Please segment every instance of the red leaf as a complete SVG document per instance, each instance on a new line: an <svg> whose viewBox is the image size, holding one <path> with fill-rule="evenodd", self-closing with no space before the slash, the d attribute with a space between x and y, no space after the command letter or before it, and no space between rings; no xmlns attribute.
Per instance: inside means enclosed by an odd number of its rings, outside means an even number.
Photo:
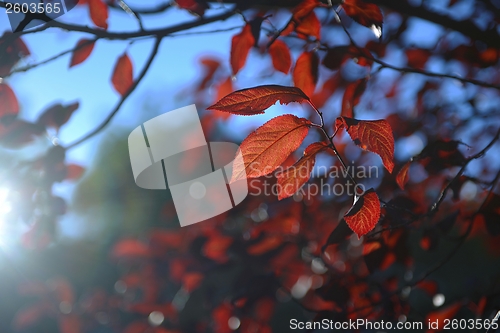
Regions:
<svg viewBox="0 0 500 333"><path fill-rule="evenodd" d="M338 73L336 73L325 81L322 86L320 90L313 95L312 99L313 103L317 108L321 108L333 95L339 85L341 80Z"/></svg>
<svg viewBox="0 0 500 333"><path fill-rule="evenodd" d="M72 67L81 63L87 59L90 55L95 45L95 41L87 39L80 39L82 40L78 41L77 46L74 52L73 53L70 63L70 67Z"/></svg>
<svg viewBox="0 0 500 333"><path fill-rule="evenodd" d="M202 80L197 90L199 91L205 89L210 81L211 81L215 73L220 66L220 62L216 59L208 58L203 58L199 61L205 68L205 72Z"/></svg>
<svg viewBox="0 0 500 333"><path fill-rule="evenodd" d="M236 35L232 39L230 59L232 69L234 76L245 65L250 49L255 45L255 39L252 33L251 24L246 24L241 33Z"/></svg>
<svg viewBox="0 0 500 333"><path fill-rule="evenodd" d="M275 40L273 44L269 48L269 53L271 57L274 68L279 71L285 73L283 74L288 74L291 66L291 57L289 49L287 45L283 41L279 40Z"/></svg>
<svg viewBox="0 0 500 333"><path fill-rule="evenodd" d="M45 128L42 126L21 120L15 119L9 119L3 118L0 122L0 144L5 147L10 148L18 148L34 140L38 136L39 136L45 132Z"/></svg>
<svg viewBox="0 0 500 333"><path fill-rule="evenodd" d="M346 87L343 98L342 103L342 110L341 115L347 117L354 118L354 108L359 102L363 93L366 88L367 79L363 78L351 83Z"/></svg>
<svg viewBox="0 0 500 333"><path fill-rule="evenodd" d="M217 88L217 92L216 101L223 99L226 96L233 92L234 90L231 77L229 77L221 83ZM226 119L230 116L230 112L221 112L223 113L219 113L220 117L224 119Z"/></svg>
<svg viewBox="0 0 500 333"><path fill-rule="evenodd" d="M437 330L431 329L426 332L435 332L443 330L445 324L445 320L452 320L462 306L461 302L458 302L439 310L429 313L426 318L426 322L437 322L438 324Z"/></svg>
<svg viewBox="0 0 500 333"><path fill-rule="evenodd" d="M318 41L320 38L321 24L316 15L312 10L308 15L303 18L300 23L296 26L295 30L299 35L301 34L305 35L304 37L310 36L315 37Z"/></svg>
<svg viewBox="0 0 500 333"><path fill-rule="evenodd" d="M66 106L60 105L62 104L57 104L51 107L42 113L38 119L37 123L47 128L49 127L54 128L57 130L68 121L74 111L79 108L79 102L74 103Z"/></svg>
<svg viewBox="0 0 500 333"><path fill-rule="evenodd" d="M411 162L407 162L400 170L397 176L396 177L396 182L403 191L406 184L409 180L409 175L408 173Z"/></svg>
<svg viewBox="0 0 500 333"><path fill-rule="evenodd" d="M131 61L128 55L125 52L118 60L115 66L112 76L112 83L114 87L122 96L126 94L133 85L133 66Z"/></svg>
<svg viewBox="0 0 500 333"><path fill-rule="evenodd" d="M236 91L226 96L213 105L206 109L228 112L239 115L249 115L262 114L268 108L273 105L278 101L282 104L287 104L291 102L298 102L309 101L309 99L299 88L274 85L265 85Z"/></svg>
<svg viewBox="0 0 500 333"><path fill-rule="evenodd" d="M246 138L241 144L240 149L243 158L235 161L233 167L233 172L231 182L247 178L254 178L269 174L281 165L287 158L290 154L298 148L307 134L311 123L309 120L291 115L283 115L272 119L260 127Z"/></svg>
<svg viewBox="0 0 500 333"><path fill-rule="evenodd" d="M296 65L293 72L293 78L295 86L301 89L308 97L313 95L318 77L318 67L319 61L318 57L316 53L311 51L302 53L297 60Z"/></svg>
<svg viewBox="0 0 500 333"><path fill-rule="evenodd" d="M187 0L175 0L175 2L180 8L188 10L191 13L199 16L203 16L205 12L205 10L209 8L207 3L205 1Z"/></svg>
<svg viewBox="0 0 500 333"><path fill-rule="evenodd" d="M283 239L281 235L270 235L272 236L268 236L261 241L248 247L247 252L251 255L261 255L277 248L283 244Z"/></svg>
<svg viewBox="0 0 500 333"><path fill-rule="evenodd" d="M104 29L108 28L107 18L108 20L108 8L106 4L101 0L88 0L89 8L90 12L90 16L95 25Z"/></svg>
<svg viewBox="0 0 500 333"><path fill-rule="evenodd" d="M293 16L292 21L299 21L310 13L317 7L321 5L321 2L317 0L304 0L292 10Z"/></svg>
<svg viewBox="0 0 500 333"><path fill-rule="evenodd" d="M343 127L345 127L354 143L363 149L378 154L381 158L384 165L389 172L392 172L394 165L394 140L391 127L386 120L362 121L345 117L339 117L336 121L336 126L337 130Z"/></svg>
<svg viewBox="0 0 500 333"><path fill-rule="evenodd" d="M373 189L369 189L362 195L356 199L354 204L344 217L344 219L350 228L357 234L359 238L374 229L380 217L380 202L377 195Z"/></svg>
<svg viewBox="0 0 500 333"><path fill-rule="evenodd" d="M81 166L74 164L68 164L66 167L66 175L65 179L70 180L76 180L80 178L82 178L81 177L85 171L85 170L86 169Z"/></svg>
<svg viewBox="0 0 500 333"><path fill-rule="evenodd" d="M122 259L123 257L130 258L142 258L150 256L150 251L147 245L137 240L133 239L123 239L118 243L114 246L111 252L112 257L119 259Z"/></svg>
<svg viewBox="0 0 500 333"><path fill-rule="evenodd" d="M383 17L382 13L380 9L377 5L367 3L362 0L345 0L342 6L346 13L350 17L360 24L370 28L379 39L382 32Z"/></svg>
<svg viewBox="0 0 500 333"><path fill-rule="evenodd" d="M6 84L0 84L0 118L1 118L7 115L17 115L19 111L19 106L18 101L15 94L11 88Z"/></svg>
<svg viewBox="0 0 500 333"><path fill-rule="evenodd" d="M317 142L312 144L305 149L304 154L294 165L279 173L276 176L278 183L278 199L280 200L294 195L309 179L315 163L315 158L316 154L327 148L327 144L323 142Z"/></svg>
<svg viewBox="0 0 500 333"><path fill-rule="evenodd" d="M406 49L406 54L408 61L408 66L411 67L423 70L428 59L431 55L431 51L424 49L408 49L407 51Z"/></svg>

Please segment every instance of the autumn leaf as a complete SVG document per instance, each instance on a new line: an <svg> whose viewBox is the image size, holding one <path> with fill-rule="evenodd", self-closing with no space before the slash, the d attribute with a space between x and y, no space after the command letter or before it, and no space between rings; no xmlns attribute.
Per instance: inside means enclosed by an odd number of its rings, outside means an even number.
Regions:
<svg viewBox="0 0 500 333"><path fill-rule="evenodd" d="M317 0L304 0L292 10L293 15L293 19L291 20L299 21L310 13L317 7L321 5L321 2Z"/></svg>
<svg viewBox="0 0 500 333"><path fill-rule="evenodd" d="M81 39L77 44L76 48L73 53L70 63L70 67L72 67L81 63L87 59L90 55L95 45L95 41L93 40L85 39Z"/></svg>
<svg viewBox="0 0 500 333"><path fill-rule="evenodd" d="M291 57L289 49L287 45L283 41L279 40L275 40L269 48L269 53L271 57L274 68L279 71L285 73L283 74L288 74L291 66Z"/></svg>
<svg viewBox="0 0 500 333"><path fill-rule="evenodd" d="M396 177L396 181L400 188L401 188L403 191L406 184L409 180L409 175L408 173L411 162L407 162L400 170L398 173L398 175Z"/></svg>
<svg viewBox="0 0 500 333"><path fill-rule="evenodd" d="M255 39L252 33L251 24L246 24L240 34L235 35L232 39L230 59L231 67L234 75L236 75L241 68L245 65L248 55L251 49L255 43Z"/></svg>
<svg viewBox="0 0 500 333"><path fill-rule="evenodd" d="M0 118L1 118L7 115L11 115L16 116L19 112L19 104L15 94L11 88L6 84L0 83Z"/></svg>
<svg viewBox="0 0 500 333"><path fill-rule="evenodd" d="M308 15L304 17L300 23L296 26L295 30L299 35L303 34L305 39L307 36L311 36L317 38L315 39L320 40L321 36L320 34L321 28L321 24L316 15L312 10Z"/></svg>
<svg viewBox="0 0 500 333"><path fill-rule="evenodd" d="M278 182L278 199L281 200L295 194L301 187L304 184L308 181L315 163L315 158L316 154L327 148L327 144L323 142L317 142L310 145L305 149L304 154L296 163L285 170L275 174Z"/></svg>
<svg viewBox="0 0 500 333"><path fill-rule="evenodd" d="M317 55L314 51L302 53L297 60L296 65L293 72L293 78L295 86L302 90L308 97L313 95L318 77L318 68L319 60Z"/></svg>
<svg viewBox="0 0 500 333"><path fill-rule="evenodd" d="M53 128L57 130L68 121L74 111L78 109L80 103L76 102L69 105L64 106L61 104L57 104L51 107L42 113L38 119L37 123L47 128L49 127Z"/></svg>
<svg viewBox="0 0 500 333"><path fill-rule="evenodd" d="M364 26L368 27L373 31L377 38L381 38L382 32L383 16L381 10L377 5L364 2L363 0L345 0L342 5L343 8L347 15L360 24Z"/></svg>
<svg viewBox="0 0 500 333"><path fill-rule="evenodd" d="M107 24L108 14L108 8L106 4L101 0L88 0L90 15L91 18L95 25L101 28L106 29L108 28L108 22Z"/></svg>
<svg viewBox="0 0 500 333"><path fill-rule="evenodd" d="M191 13L195 15L202 16L204 15L206 9L210 8L209 7L206 1L202 0L175 0L175 2L179 8L181 8L187 10Z"/></svg>
<svg viewBox="0 0 500 333"><path fill-rule="evenodd" d="M265 85L236 91L226 96L213 105L206 109L228 112L238 115L251 115L262 114L268 108L273 105L278 101L282 104L287 104L291 102L298 102L309 101L309 98L299 89L295 87L291 87L275 85Z"/></svg>
<svg viewBox="0 0 500 333"><path fill-rule="evenodd" d="M234 88L233 87L232 79L233 78L229 77L217 86L217 93L216 100L220 100L224 98L226 96L233 92ZM221 118L226 119L230 116L230 112L224 112L219 114Z"/></svg>
<svg viewBox="0 0 500 333"><path fill-rule="evenodd" d="M242 143L238 152L242 154L242 159L236 159L233 166L233 172L231 182L247 178L254 178L266 175L272 172L282 164L292 152L298 148L304 139L308 132L311 122L304 118L300 118L289 114L276 117L267 122L249 135Z"/></svg>
<svg viewBox="0 0 500 333"><path fill-rule="evenodd" d="M369 189L359 197L356 198L354 204L349 211L345 214L344 219L349 227L357 234L359 238L374 229L380 217L380 202L377 195L373 189Z"/></svg>
<svg viewBox="0 0 500 333"><path fill-rule="evenodd" d="M336 129L345 128L356 145L365 150L378 154L381 158L384 165L389 172L392 172L394 165L394 140L391 127L386 120L363 121L345 117L339 117L336 121Z"/></svg>
<svg viewBox="0 0 500 333"><path fill-rule="evenodd" d="M7 76L10 72L13 66L23 57L30 55L30 52L26 45L20 37L14 37L13 32L5 32L0 38L0 77Z"/></svg>
<svg viewBox="0 0 500 333"><path fill-rule="evenodd" d="M115 66L112 76L112 83L114 87L122 96L126 94L129 90L133 84L133 66L131 61L128 55L125 52L118 60Z"/></svg>
<svg viewBox="0 0 500 333"><path fill-rule="evenodd" d="M363 78L349 84L346 88L343 96L342 103L342 108L341 115L350 118L354 118L354 108L359 102L363 93L366 88L367 79Z"/></svg>

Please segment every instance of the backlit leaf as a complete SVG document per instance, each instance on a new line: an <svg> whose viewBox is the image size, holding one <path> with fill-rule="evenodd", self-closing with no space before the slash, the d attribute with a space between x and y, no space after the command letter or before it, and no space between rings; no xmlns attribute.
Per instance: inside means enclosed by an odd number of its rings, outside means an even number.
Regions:
<svg viewBox="0 0 500 333"><path fill-rule="evenodd" d="M242 31L238 35L233 36L231 46L230 62L233 74L237 74L240 69L245 65L248 55L251 49L255 43L255 39L252 33L251 24L246 24Z"/></svg>
<svg viewBox="0 0 500 333"><path fill-rule="evenodd" d="M404 189L404 188L409 179L409 175L408 173L411 162L407 162L400 170L397 176L396 177L396 181L399 186L403 191Z"/></svg>
<svg viewBox="0 0 500 333"><path fill-rule="evenodd" d="M317 55L314 51L302 53L297 60L296 65L293 72L293 78L295 86L302 90L308 97L313 95L318 77L318 68L319 60Z"/></svg>
<svg viewBox="0 0 500 333"><path fill-rule="evenodd" d="M356 145L365 150L378 154L381 158L384 165L389 172L392 172L394 165L394 140L391 127L386 120L363 121L345 117L339 117L336 121L336 129L345 128Z"/></svg>
<svg viewBox="0 0 500 333"><path fill-rule="evenodd" d="M128 55L125 52L118 60L115 66L112 76L112 83L114 87L122 96L126 94L133 84L133 66L131 61Z"/></svg>
<svg viewBox="0 0 500 333"><path fill-rule="evenodd" d="M380 202L377 195L373 189L369 189L362 195L356 199L354 204L344 217L347 224L358 236L359 238L374 229L380 217Z"/></svg>
<svg viewBox="0 0 500 333"><path fill-rule="evenodd" d="M308 132L311 122L304 118L300 118L293 115L282 115L270 120L249 135L241 144L240 149L243 158L234 160L233 171L231 182L247 178L254 178L266 175L272 172L282 164L290 154L298 148L304 139Z"/></svg>
<svg viewBox="0 0 500 333"><path fill-rule="evenodd" d="M271 57L274 68L279 71L285 73L283 74L288 74L291 66L291 57L289 49L287 45L283 41L279 40L275 40L273 44L269 48L269 53Z"/></svg>
<svg viewBox="0 0 500 333"><path fill-rule="evenodd" d="M202 0L175 0L175 3L181 8L187 10L191 13L199 16L203 16L205 12L205 10L209 8L209 7L206 1Z"/></svg>
<svg viewBox="0 0 500 333"><path fill-rule="evenodd" d="M276 176L278 183L278 199L280 200L294 195L301 187L304 184L308 181L315 163L315 158L316 154L327 148L327 144L323 142L316 142L307 147L302 157L296 163L285 170L278 173Z"/></svg>
<svg viewBox="0 0 500 333"><path fill-rule="evenodd" d="M287 104L291 102L299 102L308 101L309 99L301 90L295 87L290 87L275 85L265 85L236 91L226 96L213 105L206 109L228 112L239 115L249 115L262 114L268 108L273 105L278 101L282 104Z"/></svg>
<svg viewBox="0 0 500 333"><path fill-rule="evenodd" d="M101 0L88 0L90 15L91 18L94 24L99 27L105 29L109 28L108 27L107 19L109 14L107 5Z"/></svg>
<svg viewBox="0 0 500 333"><path fill-rule="evenodd" d="M305 35L304 37L310 36L315 37L318 41L321 37L320 34L321 28L321 24L315 13L312 10L308 15L303 18L300 23L296 26L295 30L300 36L300 34Z"/></svg>
<svg viewBox="0 0 500 333"><path fill-rule="evenodd" d="M90 55L95 45L95 41L87 39L81 39L77 44L76 50L73 53L70 63L70 67L72 67L81 63L87 59Z"/></svg>

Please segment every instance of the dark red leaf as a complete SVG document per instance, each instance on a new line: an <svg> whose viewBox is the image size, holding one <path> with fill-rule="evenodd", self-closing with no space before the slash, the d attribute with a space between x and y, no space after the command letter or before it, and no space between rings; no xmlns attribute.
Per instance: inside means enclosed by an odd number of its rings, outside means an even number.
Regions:
<svg viewBox="0 0 500 333"><path fill-rule="evenodd" d="M313 95L318 77L318 68L319 60L317 55L314 51L302 53L297 60L293 73L293 78L295 86L301 89L308 97Z"/></svg>
<svg viewBox="0 0 500 333"><path fill-rule="evenodd" d="M251 24L246 24L240 34L235 35L232 39L230 59L232 71L235 76L241 68L245 65L248 55L251 49L255 43L255 39L252 33Z"/></svg>
<svg viewBox="0 0 500 333"><path fill-rule="evenodd" d="M19 106L18 101L15 94L11 88L6 84L0 84L0 118L1 118L7 115L11 115L16 116L19 112Z"/></svg>
<svg viewBox="0 0 500 333"><path fill-rule="evenodd" d="M74 164L68 164L66 167L67 172L66 174L66 178L64 179L71 180L78 180L82 176L86 169L81 166Z"/></svg>
<svg viewBox="0 0 500 333"><path fill-rule="evenodd" d="M377 195L373 189L369 189L359 197L357 197L354 204L349 211L345 214L344 218L348 226L357 234L359 238L374 229L380 217L380 202Z"/></svg>
<svg viewBox="0 0 500 333"><path fill-rule="evenodd" d="M487 198L484 204L481 208L478 213L483 215L485 224L487 230L491 235L496 236L500 235L500 195L492 192Z"/></svg>
<svg viewBox="0 0 500 333"><path fill-rule="evenodd" d="M21 120L15 119L9 119L3 118L0 122L0 144L5 147L10 148L18 148L31 142L37 137L45 133L45 129L42 125L35 124Z"/></svg>
<svg viewBox="0 0 500 333"><path fill-rule="evenodd" d="M411 67L419 69L424 69L427 62L427 61L431 55L431 51L424 49L408 49L407 51L406 49L406 54L408 61L408 66Z"/></svg>
<svg viewBox="0 0 500 333"><path fill-rule="evenodd" d="M113 71L112 78L111 80L114 87L122 96L126 94L133 85L133 66L131 61L128 55L125 52L118 60Z"/></svg>
<svg viewBox="0 0 500 333"><path fill-rule="evenodd" d="M16 37L10 32L5 32L0 39L0 78L9 74L13 66L23 57L30 55L30 52L27 47L23 41L20 37Z"/></svg>
<svg viewBox="0 0 500 333"><path fill-rule="evenodd" d="M181 8L187 10L191 13L199 16L203 16L205 12L205 10L209 8L208 4L206 1L202 0L175 0L175 3Z"/></svg>
<svg viewBox="0 0 500 333"><path fill-rule="evenodd" d="M242 159L236 159L233 166L233 172L231 182L247 178L256 178L271 173L283 163L291 153L297 149L304 139L308 132L311 122L304 118L300 118L293 115L283 115L272 119L250 134L241 144L240 149L242 155Z"/></svg>
<svg viewBox="0 0 500 333"><path fill-rule="evenodd" d="M347 239L351 235L353 231L349 227L344 219L342 219L331 233L328 238L326 244L323 246L322 251L324 251L328 245L338 244Z"/></svg>
<svg viewBox="0 0 500 333"><path fill-rule="evenodd" d="M394 140L391 127L386 120L362 121L345 117L338 117L336 123L336 129L345 128L356 145L365 150L373 152L380 156L384 165L389 172L392 172L394 165Z"/></svg>
<svg viewBox="0 0 500 333"><path fill-rule="evenodd" d="M95 41L87 39L81 39L77 44L76 49L73 53L70 63L70 67L72 67L81 63L87 59L90 55L95 45Z"/></svg>
<svg viewBox="0 0 500 333"><path fill-rule="evenodd" d="M419 161L425 168L431 174L437 173L444 169L454 166L462 166L466 161L466 159L458 149L461 142L450 140L438 140L428 144L421 153L414 158L415 161Z"/></svg>
<svg viewBox="0 0 500 333"><path fill-rule="evenodd" d="M273 105L278 101L282 104L287 104L291 102L298 102L309 101L309 99L299 88L274 85L265 85L236 91L226 96L213 105L206 109L228 112L239 115L252 115L264 113L266 109Z"/></svg>
<svg viewBox="0 0 500 333"><path fill-rule="evenodd" d="M47 128L53 128L57 130L69 120L73 112L79 107L79 102L74 103L69 105L64 106L60 104L56 104L45 111L41 114L37 121L37 124L41 125Z"/></svg>
<svg viewBox="0 0 500 333"><path fill-rule="evenodd" d="M346 13L350 17L360 24L370 28L379 39L382 34L383 15L380 9L377 5L364 2L363 0L345 0L342 6Z"/></svg>
<svg viewBox="0 0 500 333"><path fill-rule="evenodd" d="M315 37L319 41L321 37L320 33L321 29L321 24L316 15L312 10L308 15L304 17L296 27L295 30L299 35L305 35L304 38L306 38L309 36Z"/></svg>

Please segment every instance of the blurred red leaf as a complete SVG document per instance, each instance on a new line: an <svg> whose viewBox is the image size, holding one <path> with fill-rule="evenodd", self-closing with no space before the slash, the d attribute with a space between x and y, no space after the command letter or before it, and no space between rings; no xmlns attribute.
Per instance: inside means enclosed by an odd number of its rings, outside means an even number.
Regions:
<svg viewBox="0 0 500 333"><path fill-rule="evenodd" d="M274 68L279 71L285 73L283 74L288 74L291 66L291 57L289 49L286 43L280 40L275 40L269 48L269 53L271 57Z"/></svg>
<svg viewBox="0 0 500 333"><path fill-rule="evenodd" d="M316 154L327 148L327 144L323 142L317 142L310 145L305 149L304 154L295 164L283 171L276 174L276 176L278 183L278 199L280 200L294 195L301 187L304 184L308 181L315 163L315 158Z"/></svg>
<svg viewBox="0 0 500 333"><path fill-rule="evenodd" d="M65 179L70 180L76 180L80 178L82 178L81 177L85 171L85 170L86 169L81 166L74 164L68 164L66 167L66 175Z"/></svg>
<svg viewBox="0 0 500 333"><path fill-rule="evenodd" d="M426 322L433 322L431 323L437 322L438 326L437 330L432 329L428 328L427 332L437 332L443 330L446 322L445 320L449 320L453 319L462 306L461 302L458 302L443 308L430 313L426 317Z"/></svg>
<svg viewBox="0 0 500 333"><path fill-rule="evenodd" d="M183 287L186 291L190 293L196 289L200 285L203 280L204 276L200 273L195 272L193 273L189 273L183 276Z"/></svg>
<svg viewBox="0 0 500 333"><path fill-rule="evenodd" d="M114 246L111 252L111 256L118 259L125 258L142 258L150 256L150 251L147 245L135 239L122 239L116 244Z"/></svg>
<svg viewBox="0 0 500 333"><path fill-rule="evenodd" d="M415 161L419 161L429 173L437 173L444 169L454 166L461 166L465 163L466 159L458 149L461 142L452 140L437 140L430 143L423 149L421 153L414 158Z"/></svg>
<svg viewBox="0 0 500 333"><path fill-rule="evenodd" d="M15 330L25 330L25 329L35 325L38 321L47 315L50 311L50 305L45 302L36 302L38 303L31 304L25 307L20 309L15 315L12 322L12 325Z"/></svg>
<svg viewBox="0 0 500 333"><path fill-rule="evenodd" d="M291 102L301 102L310 100L300 89L294 87L290 87L274 85L265 85L236 91L226 96L213 105L206 108L209 110L214 110L228 112L239 115L249 115L262 114L268 108L273 105L278 101L282 104L287 104Z"/></svg>
<svg viewBox="0 0 500 333"><path fill-rule="evenodd" d="M118 60L113 71L112 78L112 83L114 87L122 96L126 94L133 85L133 66L131 61L128 55L125 52Z"/></svg>
<svg viewBox="0 0 500 333"><path fill-rule="evenodd" d="M305 39L308 35L309 36L315 37L319 41L321 37L320 34L321 28L321 24L316 15L312 10L308 15L304 17L296 27L295 30L299 35L305 35L304 37Z"/></svg>
<svg viewBox="0 0 500 333"><path fill-rule="evenodd" d="M95 45L95 41L93 40L86 39L82 39L78 41L75 52L74 50L72 56L70 63L70 67L72 67L81 63L87 59L90 55Z"/></svg>
<svg viewBox="0 0 500 333"><path fill-rule="evenodd" d="M269 174L281 165L287 158L290 154L298 148L304 139L308 132L311 122L304 118L300 118L293 115L283 115L274 118L267 122L252 133L243 141L240 147L243 159L238 159L234 162L233 171L231 182L247 178L254 178Z"/></svg>
<svg viewBox="0 0 500 333"><path fill-rule="evenodd" d="M356 199L354 204L344 217L347 224L358 236L359 238L374 229L380 217L380 202L377 195L373 189L369 189L362 195Z"/></svg>
<svg viewBox="0 0 500 333"><path fill-rule="evenodd" d="M271 235L266 237L261 241L248 247L247 252L248 254L253 255L261 255L277 248L283 244L283 239L281 235Z"/></svg>
<svg viewBox="0 0 500 333"><path fill-rule="evenodd" d="M484 220L485 224L487 230L491 235L496 236L500 235L500 195L493 192L491 192L482 206L478 213L484 216Z"/></svg>
<svg viewBox="0 0 500 333"><path fill-rule="evenodd" d="M78 333L82 332L82 324L81 320L79 316L75 314L68 314L59 317L59 327L60 333Z"/></svg>
<svg viewBox="0 0 500 333"><path fill-rule="evenodd" d="M220 263L225 263L228 259L227 254L227 250L229 246L233 243L233 238L218 234L214 234L209 238L202 248L202 252L206 257L211 259Z"/></svg>
<svg viewBox="0 0 500 333"><path fill-rule="evenodd" d="M408 66L411 67L419 69L424 69L427 62L427 61L431 55L431 51L424 49L417 48L419 49L417 49L413 48L415 49L410 49L406 50L406 54L408 62Z"/></svg>
<svg viewBox="0 0 500 333"><path fill-rule="evenodd" d="M205 10L209 8L209 7L206 1L200 0L175 0L175 3L181 8L187 10L191 13L199 16L203 16L205 12Z"/></svg>
<svg viewBox="0 0 500 333"><path fill-rule="evenodd" d="M348 85L345 90L342 101L342 107L341 116L347 117L354 118L354 107L359 103L360 99L366 88L367 79L363 78L353 82Z"/></svg>
<svg viewBox="0 0 500 333"><path fill-rule="evenodd" d="M380 38L382 31L383 17L382 13L380 9L377 5L364 2L363 0L345 0L342 6L347 15L353 19L360 24L365 26L371 28L375 35Z"/></svg>
<svg viewBox="0 0 500 333"><path fill-rule="evenodd" d="M90 16L94 24L99 27L105 29L109 28L108 27L107 18L108 20L108 6L101 0L87 0L89 6Z"/></svg>
<svg viewBox="0 0 500 333"><path fill-rule="evenodd" d="M10 148L18 148L31 142L37 137L45 133L45 128L42 126L21 120L15 119L8 119L9 117L0 120L0 144L5 147Z"/></svg>
<svg viewBox="0 0 500 333"><path fill-rule="evenodd" d="M302 90L308 97L313 95L318 77L318 70L319 58L315 52L311 51L302 53L297 60L293 73L293 78L295 86Z"/></svg>
<svg viewBox="0 0 500 333"><path fill-rule="evenodd" d="M57 104L44 111L39 117L36 123L47 128L53 128L57 130L69 120L74 111L78 109L80 103L76 102L69 105L64 106L60 104Z"/></svg>
<svg viewBox="0 0 500 333"><path fill-rule="evenodd" d="M255 43L255 39L252 33L251 24L246 24L242 31L238 35L233 36L231 45L230 60L232 71L235 76L240 69L244 67L249 53L251 49Z"/></svg>
<svg viewBox="0 0 500 333"><path fill-rule="evenodd" d="M345 117L339 117L336 121L336 129L345 128L356 145L365 150L373 152L380 156L384 165L389 172L392 172L394 165L394 140L391 127L386 120L362 121Z"/></svg>
<svg viewBox="0 0 500 333"><path fill-rule="evenodd" d="M17 115L19 112L19 104L15 94L11 88L6 84L0 83L0 118L1 118L7 115Z"/></svg>
<svg viewBox="0 0 500 333"><path fill-rule="evenodd" d="M339 85L341 79L337 73L326 80L323 84L320 90L313 95L311 99L312 99L313 103L317 108L321 108L332 96L335 92Z"/></svg>
<svg viewBox="0 0 500 333"><path fill-rule="evenodd" d="M406 184L409 180L409 176L408 172L410 167L411 162L406 162L408 163L405 163L398 173L396 177L396 182L403 191Z"/></svg>
<svg viewBox="0 0 500 333"><path fill-rule="evenodd" d="M210 81L211 81L215 73L220 66L220 62L216 59L210 58L201 58L200 63L204 66L205 70L202 81L201 81L199 86L197 90L199 91L205 89Z"/></svg>

